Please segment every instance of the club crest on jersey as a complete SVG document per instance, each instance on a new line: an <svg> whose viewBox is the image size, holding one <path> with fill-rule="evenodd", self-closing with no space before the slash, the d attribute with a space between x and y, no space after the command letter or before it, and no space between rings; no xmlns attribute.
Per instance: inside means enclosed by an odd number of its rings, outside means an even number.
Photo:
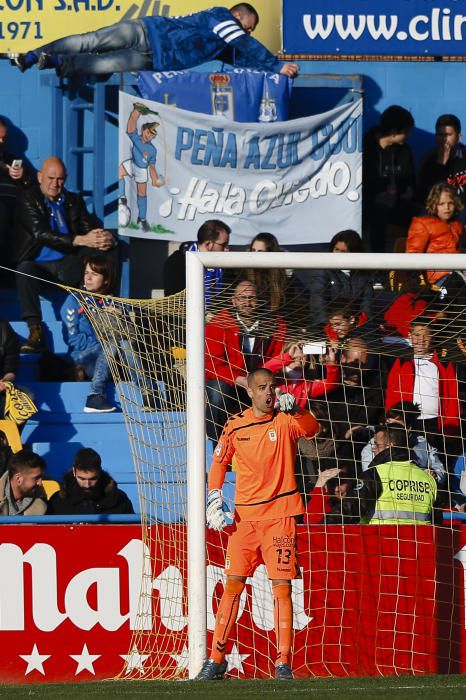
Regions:
<svg viewBox="0 0 466 700"><path fill-rule="evenodd" d="M219 441L215 450L215 455L219 457L222 451L222 441Z"/></svg>
<svg viewBox="0 0 466 700"><path fill-rule="evenodd" d="M269 439L271 442L275 442L277 439L276 433L275 430L270 430L269 433Z"/></svg>

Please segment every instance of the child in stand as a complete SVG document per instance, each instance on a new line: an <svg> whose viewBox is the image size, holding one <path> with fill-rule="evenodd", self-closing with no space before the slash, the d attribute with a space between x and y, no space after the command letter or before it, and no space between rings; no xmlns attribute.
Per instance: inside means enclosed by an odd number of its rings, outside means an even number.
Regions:
<svg viewBox="0 0 466 700"><path fill-rule="evenodd" d="M116 407L108 402L106 395L107 386L111 379L110 369L101 344L95 334L94 330L79 301L71 293L66 300L61 313L62 319L65 325L65 339L70 349L71 356L76 365L82 366L86 376L91 379L91 389L86 401L84 412L89 413L104 413L116 411ZM113 290L116 277L116 270L113 261L103 254L95 254L85 261L83 289L87 292L104 295ZM93 313L98 314L103 308L112 306L112 301L104 297L100 298L90 294L86 299L90 303L90 307Z"/></svg>
<svg viewBox="0 0 466 700"><path fill-rule="evenodd" d="M325 470L320 471L315 485L310 495L303 518L303 523L308 525L317 524L355 524L360 522L357 490L355 490L356 479L347 476L345 468L332 467Z"/></svg>
<svg viewBox="0 0 466 700"><path fill-rule="evenodd" d="M335 351L329 347L325 358L326 375L324 380L316 377L316 361L313 355L308 356L304 354L302 343L292 343L285 347L284 353L276 356L264 364L265 368L277 374L277 390L293 394L296 399L297 405L301 408L308 408L308 400L323 396L338 385L340 375L338 366L335 362Z"/></svg>
<svg viewBox="0 0 466 700"><path fill-rule="evenodd" d="M426 203L427 215L413 218L409 229L406 249L406 253L433 253L437 254L450 253L458 253L464 232L464 225L459 219L459 215L464 207L454 188L447 184L439 183L431 188ZM429 284L436 284L448 275L448 271L428 270L427 275Z"/></svg>

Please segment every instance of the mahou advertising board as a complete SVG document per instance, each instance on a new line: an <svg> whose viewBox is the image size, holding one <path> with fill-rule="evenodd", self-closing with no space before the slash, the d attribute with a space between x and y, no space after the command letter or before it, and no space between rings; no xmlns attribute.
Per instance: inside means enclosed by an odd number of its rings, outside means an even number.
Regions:
<svg viewBox="0 0 466 700"><path fill-rule="evenodd" d="M4 526L0 527L0 645L2 652L0 683L84 681L116 677L149 678L152 661L167 668L167 676L186 675L186 614L181 595L186 585L186 565L179 557L185 537L184 525L166 532L158 525L157 539L167 538L164 548L168 561L152 556L141 540L141 528L131 525ZM463 673L466 669L465 591L466 587L466 528L338 526L326 527L300 528L300 559L304 578L293 583L295 635L293 665L297 677L336 675L384 675L408 673ZM270 650L274 648L273 612L264 583L265 573L262 566L248 582L240 607L238 624L227 649L228 670L233 677L270 676L271 670ZM208 595L207 606L209 631L212 627L223 578L218 534L209 534ZM151 643L138 648L132 633L139 624L141 585L147 602L142 624Z"/></svg>

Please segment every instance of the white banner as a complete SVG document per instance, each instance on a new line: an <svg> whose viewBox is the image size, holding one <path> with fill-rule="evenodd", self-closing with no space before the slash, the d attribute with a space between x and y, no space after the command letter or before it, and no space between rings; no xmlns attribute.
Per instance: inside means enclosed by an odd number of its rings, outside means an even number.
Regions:
<svg viewBox="0 0 466 700"><path fill-rule="evenodd" d="M268 231L276 235L282 245L328 242L337 231L352 228L360 232L362 151L361 139L362 99L341 105L325 113L287 122L263 123L241 123L226 121L224 117L200 114L178 109L174 106L139 99L120 92L120 193L119 220L120 234L160 240L195 241L198 228L206 219L220 219L232 228L231 244L247 244L257 232Z"/></svg>

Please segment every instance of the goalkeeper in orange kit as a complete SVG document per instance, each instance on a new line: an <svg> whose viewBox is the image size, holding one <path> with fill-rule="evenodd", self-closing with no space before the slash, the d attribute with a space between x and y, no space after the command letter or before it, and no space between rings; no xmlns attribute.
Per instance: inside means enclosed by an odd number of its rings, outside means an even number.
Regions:
<svg viewBox="0 0 466 700"><path fill-rule="evenodd" d="M271 580L274 603L274 622L278 652L275 669L275 679L288 680L293 678L290 662L292 639L292 619L291 580L301 577L297 561L296 534L296 516L304 512L302 500L297 488L294 471L297 443L300 437L312 438L318 432L319 424L311 413L298 409L293 395L286 393L277 397L273 374L267 369L258 369L248 375L247 381L252 407L228 419L215 450L208 481L207 524L210 529L221 530L226 526L224 505L221 492L227 468L235 454L236 468L236 482L234 527L228 543L225 565L226 586L217 612L211 656L204 663L196 680L220 680L226 672L225 651L230 632L236 620L240 599L247 577L251 576L262 561Z"/></svg>

